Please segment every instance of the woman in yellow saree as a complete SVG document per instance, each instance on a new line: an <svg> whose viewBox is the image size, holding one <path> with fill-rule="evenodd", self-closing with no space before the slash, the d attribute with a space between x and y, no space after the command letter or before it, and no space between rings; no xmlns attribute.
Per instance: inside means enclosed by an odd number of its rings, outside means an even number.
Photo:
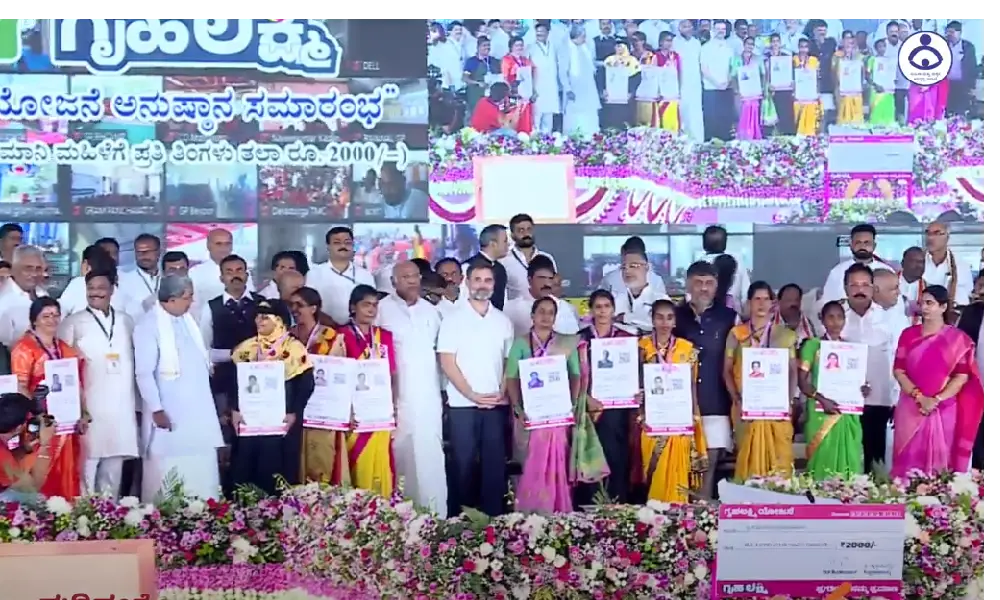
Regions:
<svg viewBox="0 0 1000 600"><path fill-rule="evenodd" d="M807 445L806 452L809 472L816 480L839 476L850 477L863 471L862 450L862 431L859 414L841 414L835 399L827 398L817 391L820 368L820 350L822 341L842 341L841 333L845 324L845 314L843 305L835 300L823 305L821 317L826 333L821 337L812 337L804 341L800 349L799 386L806 398L806 420L804 433ZM862 394L867 392L863 387Z"/></svg>
<svg viewBox="0 0 1000 600"><path fill-rule="evenodd" d="M340 330L344 338L347 357L359 360L387 359L390 374L393 402L395 406L398 399L395 354L391 332L374 325L378 310L379 294L375 288L362 284L354 289L349 300L351 322ZM352 432L347 436L347 445L351 479L355 488L366 489L386 497L391 495L395 487L395 467L392 449L392 433L388 431Z"/></svg>
<svg viewBox="0 0 1000 600"><path fill-rule="evenodd" d="M780 325L775 325L771 317L774 295L772 288L766 282L758 281L751 285L748 292L749 320L732 328L727 339L724 372L725 383L733 401L733 419L737 449L735 479L740 482L755 476L766 476L774 474L790 475L793 468L792 442L794 431L790 416L791 395L796 371L794 352L796 344L796 332ZM773 348L787 350L789 363L789 416L779 420L742 420L742 390L743 350L750 348Z"/></svg>
<svg viewBox="0 0 1000 600"><path fill-rule="evenodd" d="M707 444L701 425L694 388L692 386L692 408L694 416L694 434L656 436L650 435L644 430L641 437L641 448L645 477L648 488L648 499L664 502L685 503L689 501L690 490L698 490L702 486L701 478L707 467ZM640 361L645 364L666 363L688 364L692 370L692 383L697 379L697 352L690 341L674 337L673 332L676 321L675 306L670 300L662 299L654 302L651 309L654 332L639 339Z"/></svg>
<svg viewBox="0 0 1000 600"><path fill-rule="evenodd" d="M304 428L301 462L301 474L303 482L315 481L337 486L351 486L351 481L345 432ZM289 299L288 304L296 323L292 330L293 336L304 344L310 355L346 356L345 338L334 329L319 322L322 306L321 297L315 289L306 286L293 293Z"/></svg>

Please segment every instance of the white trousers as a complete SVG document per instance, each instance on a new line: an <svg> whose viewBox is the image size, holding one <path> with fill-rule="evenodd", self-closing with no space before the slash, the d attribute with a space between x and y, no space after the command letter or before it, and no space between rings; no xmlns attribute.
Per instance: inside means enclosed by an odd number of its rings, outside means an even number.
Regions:
<svg viewBox="0 0 1000 600"><path fill-rule="evenodd" d="M176 482L182 484L185 495L192 496L201 499L217 498L221 496L217 451L213 449L194 456L148 456L143 461L142 502L153 502L161 492L168 493L168 488Z"/></svg>
<svg viewBox="0 0 1000 600"><path fill-rule="evenodd" d="M553 119L554 113L543 113L536 111L533 114L533 132L538 133L551 133L553 129Z"/></svg>
<svg viewBox="0 0 1000 600"><path fill-rule="evenodd" d="M733 447L732 430L732 425L729 417L725 416L702 416L702 424L707 444L708 449L725 449L731 451Z"/></svg>
<svg viewBox="0 0 1000 600"><path fill-rule="evenodd" d="M110 495L117 498L119 495L125 457L106 457L105 458L87 459L84 466L84 494Z"/></svg>

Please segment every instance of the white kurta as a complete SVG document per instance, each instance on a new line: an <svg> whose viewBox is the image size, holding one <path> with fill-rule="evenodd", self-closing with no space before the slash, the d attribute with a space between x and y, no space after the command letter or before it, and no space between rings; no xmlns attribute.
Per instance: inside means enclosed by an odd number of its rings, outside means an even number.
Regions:
<svg viewBox="0 0 1000 600"><path fill-rule="evenodd" d="M529 45L529 56L535 67L534 88L537 98L532 110L537 114L555 114L560 113L559 87L558 78L557 49L550 43L542 44L536 43Z"/></svg>
<svg viewBox="0 0 1000 600"><path fill-rule="evenodd" d="M349 299L352 291L357 285L366 284L375 287L375 280L371 273L363 268L352 265L342 272L338 271L327 261L310 269L306 277L306 285L316 290L321 297L323 311L329 315L337 324L346 324L349 319Z"/></svg>
<svg viewBox="0 0 1000 600"><path fill-rule="evenodd" d="M112 310L110 316L85 308L63 320L59 330L59 337L79 351L84 362L84 397L92 420L84 440L87 458L138 457L138 445L135 415L137 409L134 381L134 361L132 337L134 326L132 319L124 312Z"/></svg>
<svg viewBox="0 0 1000 600"><path fill-rule="evenodd" d="M522 250L513 245L508 253L497 261L507 270L507 298L512 299L529 296L529 283L527 271L530 260L527 260ZM545 256L551 260L554 267L558 273L555 258L549 253L536 249L532 259L538 256Z"/></svg>
<svg viewBox="0 0 1000 600"><path fill-rule="evenodd" d="M563 112L564 116L563 133L589 136L596 134L599 129L599 114L601 102L595 79L595 62L593 53L587 44L580 45L572 42L567 45L566 60L560 61L559 68L561 86L563 90ZM573 95L572 101L567 95L570 91Z"/></svg>
<svg viewBox="0 0 1000 600"><path fill-rule="evenodd" d="M80 275L71 279L59 297L61 312L63 318L84 310L88 307L85 276ZM121 289L120 285L113 290L111 304L115 309L124 311L130 303L127 292Z"/></svg>
<svg viewBox="0 0 1000 600"><path fill-rule="evenodd" d="M530 296L508 300L505 304L503 311L511 321L514 329L515 336L523 336L528 334L532 326L531 309L536 300ZM575 307L564 299L557 299L557 313L553 329L555 333L565 335L576 335L580 329L579 316Z"/></svg>
<svg viewBox="0 0 1000 600"><path fill-rule="evenodd" d="M959 305L967 304L974 288L974 282L971 267L958 255L949 250L941 264L936 264L929 253L926 254L925 263L924 279L928 285L941 285L950 291L950 287L953 277L956 277L955 284L956 288L954 302ZM951 264L951 258L954 258L956 273L952 273Z"/></svg>
<svg viewBox="0 0 1000 600"><path fill-rule="evenodd" d="M171 317L170 321L176 346L180 376L170 378L159 371L162 345L157 325L157 310L150 310L136 325L134 332L136 382L143 405L141 445L141 454L144 461L142 500L151 501L171 476L181 478L186 493L202 498L218 497L220 482L216 449L224 445L215 405L210 386L208 359L200 336L192 333L182 317ZM173 426L169 431L154 427L152 414L161 410L165 412Z"/></svg>
<svg viewBox="0 0 1000 600"><path fill-rule="evenodd" d="M225 287L221 280L221 269L219 265L210 259L196 265L189 270L189 276L193 285L193 301L191 311L192 316L197 320L202 310L210 300L220 295L224 292Z"/></svg>
<svg viewBox="0 0 1000 600"><path fill-rule="evenodd" d="M702 46L699 40L693 37L686 40L681 36L677 36L674 41L674 48L679 54L681 61L680 114L682 131L695 142L700 143L704 141L704 120L702 106L702 87L700 65L700 55Z"/></svg>
<svg viewBox="0 0 1000 600"><path fill-rule="evenodd" d="M0 342L10 348L24 333L30 329L29 310L32 303L32 297L18 285L12 278L0 290ZM35 293L39 297L48 295L40 287Z"/></svg>
<svg viewBox="0 0 1000 600"><path fill-rule="evenodd" d="M123 308L132 318L134 322L158 303L156 296L159 284L159 275L152 275L138 269L121 273L119 280L119 287L128 298L127 305Z"/></svg>
<svg viewBox="0 0 1000 600"><path fill-rule="evenodd" d="M831 270L824 285L822 294L819 300L822 304L820 306L830 301L837 301L845 299L847 296L845 287L844 276L848 268L858 261L852 258L839 263ZM873 260L867 265L873 270L883 269L891 271L895 270L889 265L877 260Z"/></svg>
<svg viewBox="0 0 1000 600"><path fill-rule="evenodd" d="M447 484L443 447L441 386L438 377L436 342L441 320L437 309L423 298L410 307L394 293L381 300L379 307L378 324L392 333L398 369L399 405L399 422L393 446L396 463L406 495L416 502L433 510L441 517L447 514Z"/></svg>

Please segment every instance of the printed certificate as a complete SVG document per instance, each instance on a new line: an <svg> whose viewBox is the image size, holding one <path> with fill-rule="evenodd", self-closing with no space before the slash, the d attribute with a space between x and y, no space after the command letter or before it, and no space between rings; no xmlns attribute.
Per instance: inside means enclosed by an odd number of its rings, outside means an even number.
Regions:
<svg viewBox="0 0 1000 600"><path fill-rule="evenodd" d="M783 420L789 418L789 357L789 350L782 348L743 348L742 353L742 419L747 420Z"/></svg>
<svg viewBox="0 0 1000 600"><path fill-rule="evenodd" d="M636 99L642 101L655 101L659 98L658 73L664 67L659 67L655 65L642 65L640 68L641 77L639 85L636 92Z"/></svg>
<svg viewBox="0 0 1000 600"><path fill-rule="evenodd" d="M79 375L79 359L75 357L55 360L48 360L44 363L45 383L49 388L49 392L46 402L47 412L55 419L57 435L65 435L73 433L82 417L80 382Z"/></svg>
<svg viewBox="0 0 1000 600"><path fill-rule="evenodd" d="M868 346L864 344L822 341L817 359L819 363L818 392L838 405L842 414L862 414L864 406L864 399L861 389L866 380ZM822 411L822 407L817 403L817 410Z"/></svg>
<svg viewBox="0 0 1000 600"><path fill-rule="evenodd" d="M791 90L793 87L793 67L792 56L779 55L770 57L769 62L769 69L770 83L774 90Z"/></svg>
<svg viewBox="0 0 1000 600"><path fill-rule="evenodd" d="M628 68L623 66L616 66L605 68L605 88L607 95L607 104L627 104L629 100L629 86L630 76Z"/></svg>
<svg viewBox="0 0 1000 600"><path fill-rule="evenodd" d="M353 381L348 382L349 389L353 388L352 405L356 424L355 432L391 431L396 428L395 409L392 396L391 378L388 359L371 359L369 360L356 360L356 369Z"/></svg>
<svg viewBox="0 0 1000 600"><path fill-rule="evenodd" d="M522 400L525 416L525 429L530 430L574 425L573 404L570 394L566 357L561 354L536 358L524 359L518 362Z"/></svg>
<svg viewBox="0 0 1000 600"><path fill-rule="evenodd" d="M258 436L283 435L285 431L284 419L286 415L285 378L284 363L279 361L236 362L239 405L239 411L244 422L239 426L238 434L245 437Z"/></svg>
<svg viewBox="0 0 1000 600"><path fill-rule="evenodd" d="M799 68L795 70L794 78L795 82L794 93L795 100L801 102L814 102L819 99L817 70L806 68Z"/></svg>
<svg viewBox="0 0 1000 600"><path fill-rule="evenodd" d="M638 337L626 337L594 338L590 344L591 382L591 397L601 402L605 409L628 408L636 408L640 404L634 399L640 388L639 381L639 370Z"/></svg>
<svg viewBox="0 0 1000 600"><path fill-rule="evenodd" d="M692 365L688 363L659 363L657 364L644 364L645 416L644 425L647 435L654 436L689 435L694 433L692 382Z"/></svg>
<svg viewBox="0 0 1000 600"><path fill-rule="evenodd" d="M303 418L303 426L307 428L337 431L346 431L350 429L352 400L356 378L357 360L325 355L310 355L310 359L314 367L313 371L315 384L313 392L305 408Z"/></svg>

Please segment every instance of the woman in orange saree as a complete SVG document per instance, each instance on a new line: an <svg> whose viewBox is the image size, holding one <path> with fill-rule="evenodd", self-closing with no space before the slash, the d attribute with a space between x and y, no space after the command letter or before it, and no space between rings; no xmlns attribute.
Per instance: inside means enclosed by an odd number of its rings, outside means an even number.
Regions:
<svg viewBox="0 0 1000 600"><path fill-rule="evenodd" d="M891 475L904 478L910 470L917 469L929 474L942 470L965 472L969 470L973 448L984 413L984 390L971 338L960 330L945 323L944 318L950 307L948 292L943 286L933 285L926 288L920 300L922 324L909 327L902 332L898 343L894 366L894 375L902 390L894 414L895 431Z"/></svg>
<svg viewBox="0 0 1000 600"><path fill-rule="evenodd" d="M524 40L519 37L511 37L509 43L509 53L501 60L501 73L506 83L510 86L512 98L518 98L517 102L519 113L514 129L519 133L531 133L533 126L533 117L532 104L535 99L533 78L535 71L535 66L527 55ZM532 90L530 97L520 97L519 93L524 89ZM520 86L522 81L526 82L524 88Z"/></svg>
<svg viewBox="0 0 1000 600"><path fill-rule="evenodd" d="M56 300L48 297L40 297L33 302L29 310L29 320L31 327L14 346L11 353L12 372L17 378L20 393L30 397L45 379L45 363L49 360L80 359L76 350L59 339L56 334L61 318L60 306ZM83 466L81 437L86 431L87 414L85 400L83 396L82 368L78 370L82 420L74 424L74 430L55 435L47 447L38 448L39 456L50 458L50 470L39 492L46 497L60 496L72 500L81 494L81 479Z"/></svg>
<svg viewBox="0 0 1000 600"><path fill-rule="evenodd" d="M373 287L362 284L353 289L349 302L351 321L339 331L343 337L347 356L359 360L382 359L387 360L390 373L393 402L395 406L398 399L396 376L396 362L392 334L387 330L374 324L377 317L379 294ZM377 431L363 432L351 431L346 438L352 483L356 488L369 490L385 497L390 496L396 487L396 472L392 447L392 431Z"/></svg>
<svg viewBox="0 0 1000 600"><path fill-rule="evenodd" d="M343 432L308 428L304 428L301 461L301 476L304 481L315 481L337 486L351 486L351 478L347 450L347 435ZM320 294L314 288L304 287L291 294L288 303L296 324L292 331L294 336L304 344L309 354L318 355L345 356L344 336L338 334L334 328L321 324L319 320L322 304Z"/></svg>

